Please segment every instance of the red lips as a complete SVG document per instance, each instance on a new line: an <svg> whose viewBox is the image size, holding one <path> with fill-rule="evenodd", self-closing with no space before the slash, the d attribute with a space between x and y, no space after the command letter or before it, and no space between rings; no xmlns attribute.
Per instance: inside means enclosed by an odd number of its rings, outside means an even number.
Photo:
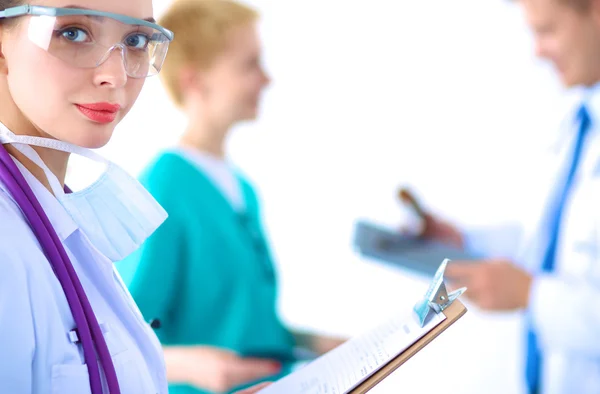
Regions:
<svg viewBox="0 0 600 394"><path fill-rule="evenodd" d="M113 122L116 118L119 111L121 107L119 104L115 104L104 102L99 102L101 103L76 104L76 106L82 114L91 120L95 122L104 124Z"/></svg>

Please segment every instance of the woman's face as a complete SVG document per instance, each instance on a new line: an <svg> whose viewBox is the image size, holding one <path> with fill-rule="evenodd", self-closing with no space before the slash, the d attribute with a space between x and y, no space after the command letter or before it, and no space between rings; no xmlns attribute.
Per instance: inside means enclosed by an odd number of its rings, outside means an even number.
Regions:
<svg viewBox="0 0 600 394"><path fill-rule="evenodd" d="M112 51L106 61L96 68L80 68L54 56L32 40L32 30L36 27L30 22L34 17L23 17L16 20L14 25L8 25L2 30L1 39L2 62L1 83L7 89L20 116L2 115L20 119L17 125L11 124L13 131L34 127L44 135L87 148L97 148L106 144L111 137L115 127L128 112L140 93L145 79L134 79L127 76L123 61L122 51L118 49ZM121 14L141 19L151 19L153 11L151 0L40 0L31 4L52 7L84 8ZM60 39L78 39L82 33L71 31L64 33L54 31L55 34L71 35ZM115 32L115 44L122 40L121 34L130 32Z"/></svg>
<svg viewBox="0 0 600 394"><path fill-rule="evenodd" d="M202 89L204 93L207 115L231 124L239 121L255 119L257 115L260 97L263 90L269 83L269 78L261 66L261 48L257 30L254 24L236 27L229 34L226 47L207 70L202 72Z"/></svg>

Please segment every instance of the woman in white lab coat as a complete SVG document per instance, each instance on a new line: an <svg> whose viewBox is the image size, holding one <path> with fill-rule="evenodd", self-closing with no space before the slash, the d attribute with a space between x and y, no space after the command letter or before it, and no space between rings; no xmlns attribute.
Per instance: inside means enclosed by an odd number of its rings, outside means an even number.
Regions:
<svg viewBox="0 0 600 394"><path fill-rule="evenodd" d="M118 167L88 149L104 146L110 139L115 127L136 101L146 77L158 73L165 57L172 33L153 22L151 0L48 0L39 5L27 5L18 0L0 0L0 355L0 392L14 394L37 393L83 394L118 393L137 394L168 393L161 348L151 328L144 320L113 268L113 262L120 260L140 245L165 219L166 213L138 183ZM67 164L72 152L107 165L103 175L82 191L71 191L64 183Z"/></svg>

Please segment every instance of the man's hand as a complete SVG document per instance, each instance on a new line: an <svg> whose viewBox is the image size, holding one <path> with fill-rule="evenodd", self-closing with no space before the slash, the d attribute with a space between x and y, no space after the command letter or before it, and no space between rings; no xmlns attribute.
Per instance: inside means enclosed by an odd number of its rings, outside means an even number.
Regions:
<svg viewBox="0 0 600 394"><path fill-rule="evenodd" d="M464 287L468 288L465 296L483 310L506 311L527 308L532 278L530 274L508 261L504 260L483 260L470 262L453 261L448 264L445 274L453 288Z"/></svg>
<svg viewBox="0 0 600 394"><path fill-rule="evenodd" d="M430 214L425 214L423 217L423 222L424 224L423 231L420 235L423 239L434 240L449 245L462 249L464 246L464 240L462 232L455 226L441 219L435 217Z"/></svg>
<svg viewBox="0 0 600 394"><path fill-rule="evenodd" d="M421 204L411 191L404 187L398 191L398 198L400 202L408 207L423 221L423 228L420 237L424 239L436 241L462 249L464 246L464 241L462 233L459 229L450 223L436 217L423 208Z"/></svg>

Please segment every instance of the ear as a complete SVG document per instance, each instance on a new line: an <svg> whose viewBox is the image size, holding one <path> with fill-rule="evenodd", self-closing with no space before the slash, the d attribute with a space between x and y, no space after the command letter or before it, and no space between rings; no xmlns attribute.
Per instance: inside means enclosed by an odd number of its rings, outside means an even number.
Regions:
<svg viewBox="0 0 600 394"><path fill-rule="evenodd" d="M206 94L208 89L206 85L205 80L204 72L197 66L188 65L181 68L179 75L179 85L182 92L191 92L191 91L202 94Z"/></svg>
<svg viewBox="0 0 600 394"><path fill-rule="evenodd" d="M2 41L4 31L2 25L0 25L0 75L7 75L8 73L8 68L6 62L6 61L3 50Z"/></svg>
<svg viewBox="0 0 600 394"><path fill-rule="evenodd" d="M190 66L185 66L180 70L179 77L179 84L181 88L186 88L192 86L196 83L196 74L194 69Z"/></svg>

